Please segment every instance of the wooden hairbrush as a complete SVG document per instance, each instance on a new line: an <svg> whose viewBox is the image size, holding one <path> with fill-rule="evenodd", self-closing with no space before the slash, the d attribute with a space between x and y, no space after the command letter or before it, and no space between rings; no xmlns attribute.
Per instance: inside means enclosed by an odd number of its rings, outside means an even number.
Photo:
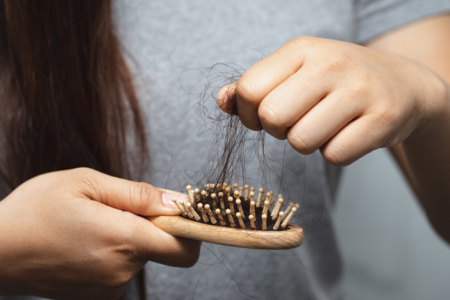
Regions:
<svg viewBox="0 0 450 300"><path fill-rule="evenodd" d="M281 193L276 201L273 197L274 193L269 191L264 199L264 189L260 187L258 196L255 201L255 188L245 185L239 188L236 182L232 187L224 183L206 184L204 190L193 189L189 184L186 188L188 193L188 199L184 202L173 199L180 212L181 216L160 216L147 218L161 229L172 235L212 243L230 246L258 249L285 249L296 248L302 244L304 237L303 228L289 223L293 215L300 206L292 202L284 208L284 200Z"/></svg>

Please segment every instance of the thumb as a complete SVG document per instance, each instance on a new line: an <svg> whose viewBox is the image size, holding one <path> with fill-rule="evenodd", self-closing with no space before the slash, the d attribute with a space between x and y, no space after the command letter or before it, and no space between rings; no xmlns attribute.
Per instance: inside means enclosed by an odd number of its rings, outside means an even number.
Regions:
<svg viewBox="0 0 450 300"><path fill-rule="evenodd" d="M131 181L111 176L89 169L83 169L81 182L88 183L83 185L82 193L91 199L112 207L139 215L147 216L168 215L178 215L180 212L175 204L170 200L175 199L179 201L186 201L187 195L171 191L156 188L148 183Z"/></svg>
<svg viewBox="0 0 450 300"><path fill-rule="evenodd" d="M237 107L236 90L237 86L237 82L235 82L222 87L217 96L217 103L221 110L229 114L236 115L238 114Z"/></svg>

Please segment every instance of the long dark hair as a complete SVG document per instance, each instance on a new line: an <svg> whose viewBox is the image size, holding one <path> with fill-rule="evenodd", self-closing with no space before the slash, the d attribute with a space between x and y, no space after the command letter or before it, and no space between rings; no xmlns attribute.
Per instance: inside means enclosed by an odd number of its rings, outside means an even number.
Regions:
<svg viewBox="0 0 450 300"><path fill-rule="evenodd" d="M143 120L129 70L114 31L111 0L75 0L71 1L49 0L0 0L0 170L1 180L8 190L12 190L26 180L43 173L82 166L89 167L114 176L138 179L143 173L148 157L148 152Z"/></svg>
<svg viewBox="0 0 450 300"><path fill-rule="evenodd" d="M143 122L137 98L132 83L131 77L114 30L110 0L93 1L87 0L68 1L50 0L3 0L0 6L0 80L1 87L0 110L2 145L1 152L3 157L2 168L3 178L12 190L27 179L46 172L83 166L92 168L114 176L130 178L132 174L142 175L148 152ZM134 151L131 156L129 147L132 142Z"/></svg>

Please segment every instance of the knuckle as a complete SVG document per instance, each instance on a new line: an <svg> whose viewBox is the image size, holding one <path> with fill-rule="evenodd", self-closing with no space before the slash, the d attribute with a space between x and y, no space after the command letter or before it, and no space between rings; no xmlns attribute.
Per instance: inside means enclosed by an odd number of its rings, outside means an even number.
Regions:
<svg viewBox="0 0 450 300"><path fill-rule="evenodd" d="M303 47L311 47L315 45L319 42L320 39L316 37L310 36L300 36L302 37L298 37L286 43L286 45L296 47L300 46Z"/></svg>
<svg viewBox="0 0 450 300"><path fill-rule="evenodd" d="M258 115L261 122L263 125L268 127L272 129L282 129L286 128L286 125L281 116L281 114L277 114L274 109L274 108L266 106L267 105L262 105L258 110Z"/></svg>
<svg viewBox="0 0 450 300"><path fill-rule="evenodd" d="M371 80L369 76L363 72L355 71L352 79L348 86L348 90L350 91L352 95L357 97L363 99L365 95L369 92L370 92L371 86Z"/></svg>
<svg viewBox="0 0 450 300"><path fill-rule="evenodd" d="M142 256L141 255L140 250L136 244L133 234L130 234L130 231L136 230L137 225L136 224L135 218L127 218L127 222L125 228L116 228L115 232L115 236L111 240L112 245L110 248L111 251L118 254L127 261L134 261ZM138 234L142 234L140 231Z"/></svg>
<svg viewBox="0 0 450 300"><path fill-rule="evenodd" d="M92 169L84 167L80 167L82 168L77 168L70 171L70 175L71 179L75 182L75 186L78 186L79 189L84 192L91 197L94 195L101 197L101 189L99 188L99 184L95 176L98 172Z"/></svg>
<svg viewBox="0 0 450 300"><path fill-rule="evenodd" d="M131 281L134 276L134 273L123 265L116 265L116 268L120 269L118 270L111 270L106 274L102 283L105 288L109 289L116 294L120 294L120 293L124 288L129 281Z"/></svg>
<svg viewBox="0 0 450 300"><path fill-rule="evenodd" d="M85 167L81 167L77 168L70 170L70 174L75 178L79 178L80 179L84 178L88 178L92 177L95 173L96 171L92 169Z"/></svg>
<svg viewBox="0 0 450 300"><path fill-rule="evenodd" d="M346 152L342 147L337 144L334 144L336 145L326 147L322 152L323 157L330 163L333 165L338 166L346 166L350 164L351 162L350 158L346 153Z"/></svg>
<svg viewBox="0 0 450 300"><path fill-rule="evenodd" d="M188 253L187 251L187 255L183 256L183 258L180 262L179 267L188 268L189 268L195 265L197 262L199 258L200 254L200 247L198 246L197 248L193 249L191 249Z"/></svg>
<svg viewBox="0 0 450 300"><path fill-rule="evenodd" d="M191 255L187 257L180 263L179 267L186 268L190 268L194 266L197 262L199 258L200 257L196 256Z"/></svg>
<svg viewBox="0 0 450 300"><path fill-rule="evenodd" d="M170 251L172 259L173 266L185 268L189 268L195 265L199 259L200 253L201 242L193 240L184 240L182 245L179 249L174 248Z"/></svg>
<svg viewBox="0 0 450 300"><path fill-rule="evenodd" d="M110 287L115 288L119 290L127 284L132 278L129 273L122 273L124 274L117 275L112 278L110 282Z"/></svg>
<svg viewBox="0 0 450 300"><path fill-rule="evenodd" d="M351 58L350 54L343 50L339 51L332 52L327 54L327 58L325 63L323 67L325 71L334 71L341 70L348 66L349 62L350 62Z"/></svg>
<svg viewBox="0 0 450 300"><path fill-rule="evenodd" d="M239 100L252 103L257 103L258 101L258 97L260 89L259 89L257 84L252 80L248 78L248 75L244 74L237 83L236 88L236 94L239 96L238 99Z"/></svg>
<svg viewBox="0 0 450 300"><path fill-rule="evenodd" d="M377 108L372 111L372 119L374 124L373 124L375 128L383 128L387 126L390 127L396 122L399 117L395 109L392 107L388 105L379 105Z"/></svg>
<svg viewBox="0 0 450 300"><path fill-rule="evenodd" d="M288 141L293 148L297 151L302 154L309 154L313 153L317 149L312 141L312 140L307 132L308 131L301 130L303 131L296 130L295 132L292 130L288 132Z"/></svg>
<svg viewBox="0 0 450 300"><path fill-rule="evenodd" d="M138 211L147 211L149 207L152 202L151 199L155 196L154 193L154 189L150 184L143 182L136 182L138 183L134 184L130 191L131 195L130 199L134 199L132 204L135 210Z"/></svg>
<svg viewBox="0 0 450 300"><path fill-rule="evenodd" d="M108 294L106 299L119 299L124 294L125 290L125 288L128 282L132 280L132 276L113 276L108 279L105 284L105 290L107 294Z"/></svg>

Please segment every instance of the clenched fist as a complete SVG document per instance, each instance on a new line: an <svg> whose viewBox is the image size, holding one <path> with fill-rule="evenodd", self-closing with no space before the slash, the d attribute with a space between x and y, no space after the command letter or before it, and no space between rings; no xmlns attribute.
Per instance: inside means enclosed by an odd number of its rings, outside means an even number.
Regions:
<svg viewBox="0 0 450 300"><path fill-rule="evenodd" d="M348 165L376 148L393 146L405 140L412 135L433 127L433 120L439 120L440 113L448 106L447 85L435 74L420 64L399 56L344 42L310 37L301 37L289 42L272 54L260 61L243 74L239 81L223 88L218 95L218 103L225 111L228 106L224 104L232 98L237 100L238 114L243 124L253 130L263 129L277 139L286 139L294 149L303 154L309 154L319 149L328 161L336 165Z"/></svg>

